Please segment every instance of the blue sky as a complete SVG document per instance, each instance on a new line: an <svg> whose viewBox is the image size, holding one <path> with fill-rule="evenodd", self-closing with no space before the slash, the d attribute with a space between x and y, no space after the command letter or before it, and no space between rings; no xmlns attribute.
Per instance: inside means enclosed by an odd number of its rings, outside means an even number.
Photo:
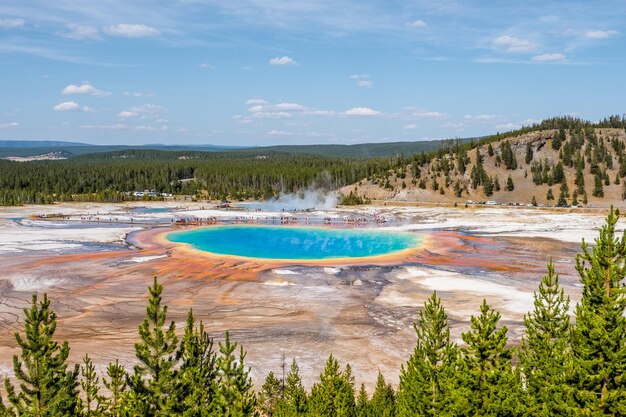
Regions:
<svg viewBox="0 0 626 417"><path fill-rule="evenodd" d="M377 142L475 136L513 129L551 116L569 114L592 120L626 112L626 3L622 0L584 1L482 1L230 0L126 1L111 0L0 0L0 139L73 140L102 144L139 144L144 143L246 145Z"/></svg>

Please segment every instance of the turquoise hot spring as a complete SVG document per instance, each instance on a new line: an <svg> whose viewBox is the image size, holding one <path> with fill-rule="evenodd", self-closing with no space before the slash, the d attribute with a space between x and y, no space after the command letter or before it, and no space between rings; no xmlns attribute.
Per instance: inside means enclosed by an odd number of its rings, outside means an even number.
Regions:
<svg viewBox="0 0 626 417"><path fill-rule="evenodd" d="M377 229L339 229L315 227L267 226L255 225L226 225L207 227L169 233L166 238L172 242L188 244L195 249L215 254L254 258L300 260L322 260L336 258L361 258L391 254L419 246L422 240L419 234L415 233L388 231Z"/></svg>

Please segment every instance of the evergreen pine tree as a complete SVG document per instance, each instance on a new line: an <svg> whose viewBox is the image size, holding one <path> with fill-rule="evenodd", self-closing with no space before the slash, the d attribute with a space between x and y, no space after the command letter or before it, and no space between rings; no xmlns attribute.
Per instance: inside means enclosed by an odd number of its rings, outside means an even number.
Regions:
<svg viewBox="0 0 626 417"><path fill-rule="evenodd" d="M576 192L577 190L579 195L585 192L585 176L582 169L581 165L577 165L576 168L576 176L574 180L574 184L576 185Z"/></svg>
<svg viewBox="0 0 626 417"><path fill-rule="evenodd" d="M177 380L176 391L177 399L176 403L177 411L184 416L202 416L212 411L211 405L214 394L213 389L217 372L216 361L216 355L213 349L213 340L206 332L202 322L196 327L192 310L188 311L184 335L177 353L177 358L181 363L180 368L177 373Z"/></svg>
<svg viewBox="0 0 626 417"><path fill-rule="evenodd" d="M459 180L457 179L454 185L454 193L456 197L461 197L463 189Z"/></svg>
<svg viewBox="0 0 626 417"><path fill-rule="evenodd" d="M572 333L573 370L571 383L574 390L573 398L581 415L626 415L626 385L624 379L626 372L626 318L624 314L626 307L626 297L624 292L623 279L626 274L626 234L620 238L616 237L615 227L618 220L618 212L611 207L605 224L600 230L593 249L583 240L580 254L576 257L576 266L583 288L582 298L575 308L576 321Z"/></svg>
<svg viewBox="0 0 626 417"><path fill-rule="evenodd" d="M556 205L560 207L564 207L567 206L567 200L565 192L562 188L559 195L558 200Z"/></svg>
<svg viewBox="0 0 626 417"><path fill-rule="evenodd" d="M596 174L594 178L594 188L592 194L595 197L604 197L604 195L602 177L600 174Z"/></svg>
<svg viewBox="0 0 626 417"><path fill-rule="evenodd" d="M128 404L132 410L130 414L141 414L145 416L157 416L168 415L176 403L175 392L175 368L176 362L175 353L178 341L175 331L175 325L173 321L165 328L167 313L167 305L162 306L162 296L163 286L158 283L155 276L153 284L149 289L150 296L146 312L146 317L139 327L140 342L135 343L135 352L139 363L134 366L134 375L129 381L132 394L128 399Z"/></svg>
<svg viewBox="0 0 626 417"><path fill-rule="evenodd" d="M533 158L533 150L531 145L529 141L526 145L526 149L525 160L526 164L530 164L532 162Z"/></svg>
<svg viewBox="0 0 626 417"><path fill-rule="evenodd" d="M552 174L552 179L553 183L561 183L565 181L566 179L563 165L561 161L560 161L554 166Z"/></svg>
<svg viewBox="0 0 626 417"><path fill-rule="evenodd" d="M532 198L531 203L533 206L537 206L538 204L535 196L533 194Z"/></svg>
<svg viewBox="0 0 626 417"><path fill-rule="evenodd" d="M493 195L493 191L494 185L493 187L493 182L489 176L486 176L484 180L484 192L486 196L490 196Z"/></svg>
<svg viewBox="0 0 626 417"><path fill-rule="evenodd" d="M548 272L541 280L538 291L534 295L534 310L524 317L525 333L519 351L519 369L523 373L526 389L526 404L528 414L534 416L568 416L573 413L567 404L568 393L567 376L570 355L569 342L570 319L568 313L570 301L559 284L559 276L555 273L552 259L548 265Z"/></svg>
<svg viewBox="0 0 626 417"><path fill-rule="evenodd" d="M566 139L566 135L564 130L562 127L554 136L552 140L552 148L555 150L559 150L562 144Z"/></svg>
<svg viewBox="0 0 626 417"><path fill-rule="evenodd" d="M506 188L507 191L513 191L514 189L514 184L511 175L509 175L507 179Z"/></svg>
<svg viewBox="0 0 626 417"><path fill-rule="evenodd" d="M281 399L281 382L274 374L271 370L266 378L261 391L259 394L258 403L259 410L263 416L271 417L275 415L278 408L279 402Z"/></svg>
<svg viewBox="0 0 626 417"><path fill-rule="evenodd" d="M127 373L121 364L119 364L119 360L116 359L115 363L110 363L107 367L107 373L108 379L103 377L103 384L110 394L105 403L105 415L112 417L120 417L122 414L122 400L127 387Z"/></svg>
<svg viewBox="0 0 626 417"><path fill-rule="evenodd" d="M257 415L256 411L256 397L252 387L252 382L250 376L250 370L245 368L245 360L246 352L240 346L239 357L234 356L238 345L236 342L231 342L229 332L225 332L225 341L218 343L220 355L217 359L218 374L214 386L215 397L212 404L215 410L215 415L230 417L248 416Z"/></svg>
<svg viewBox="0 0 626 417"><path fill-rule="evenodd" d="M372 408L369 402L367 393L364 384L362 384L359 391L356 401L356 417L371 417L373 414Z"/></svg>
<svg viewBox="0 0 626 417"><path fill-rule="evenodd" d="M283 397L280 403L278 415L285 416L296 416L304 414L307 409L307 397L306 392L303 386L301 377L299 372L299 368L295 359L293 358L290 370L284 383Z"/></svg>
<svg viewBox="0 0 626 417"><path fill-rule="evenodd" d="M15 415L12 410L9 409L4 403L1 393L0 394L0 417L14 417Z"/></svg>
<svg viewBox="0 0 626 417"><path fill-rule="evenodd" d="M17 415L22 416L53 417L62 416L76 416L79 400L77 391L79 366L75 366L73 370L68 371L66 362L70 351L68 343L64 342L60 345L53 339L56 328L56 315L50 308L50 301L45 293L43 300L38 302L37 295L33 295L31 309L25 309L24 337L16 332L15 337L22 354L13 356L13 365L15 377L19 384L19 393L9 379L4 380L9 402Z"/></svg>
<svg viewBox="0 0 626 417"><path fill-rule="evenodd" d="M316 383L312 388L309 400L308 412L310 416L321 417L350 417L356 415L356 406L353 389L350 385L351 374L347 377L339 369L339 365L336 359L331 354L327 360L325 369L320 375L320 382Z"/></svg>
<svg viewBox="0 0 626 417"><path fill-rule="evenodd" d="M378 374L376 387L370 402L371 406L371 417L392 417L396 415L396 402L395 393L391 384L387 384L382 374L379 372Z"/></svg>
<svg viewBox="0 0 626 417"><path fill-rule="evenodd" d="M427 301L423 310L419 312L418 321L414 325L417 337L416 345L413 353L406 364L402 366L397 397L397 415L406 417L418 415L423 416L436 416L449 414L451 409L456 406L463 407L460 402L453 404L457 400L454 395L458 358L458 349L450 340L450 332L446 313L437 295L434 291L432 295Z"/></svg>
<svg viewBox="0 0 626 417"><path fill-rule="evenodd" d="M547 201L554 200L554 196L551 188L549 188L546 195L546 199L549 200Z"/></svg>
<svg viewBox="0 0 626 417"><path fill-rule="evenodd" d="M463 333L462 338L467 345L463 350L463 356L465 368L464 379L468 404L467 415L494 416L512 416L520 414L518 381L513 372L511 363L512 353L510 349L506 347L507 341L507 326L497 329L501 315L490 308L484 300L480 308L481 315L471 317L471 327L470 331Z"/></svg>
<svg viewBox="0 0 626 417"><path fill-rule="evenodd" d="M80 370L81 378L80 383L83 394L83 400L81 398L79 408L83 411L79 414L84 417L103 416L103 411L104 397L99 392L99 379L97 376L93 363L87 354L83 359L83 364Z"/></svg>

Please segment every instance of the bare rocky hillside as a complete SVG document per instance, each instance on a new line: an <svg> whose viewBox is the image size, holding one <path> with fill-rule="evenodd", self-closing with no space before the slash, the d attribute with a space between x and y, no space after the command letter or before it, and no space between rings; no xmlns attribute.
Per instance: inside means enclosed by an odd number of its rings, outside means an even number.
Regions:
<svg viewBox="0 0 626 417"><path fill-rule="evenodd" d="M451 143L447 148L433 155L417 155L385 174L364 179L358 183L343 188L341 192L345 195L353 193L366 199L445 203L464 203L468 201L549 205L593 205L604 206L621 202L626 194L626 131L622 128L600 128L580 125L568 128L538 130L504 138L497 135L476 143L467 145Z"/></svg>

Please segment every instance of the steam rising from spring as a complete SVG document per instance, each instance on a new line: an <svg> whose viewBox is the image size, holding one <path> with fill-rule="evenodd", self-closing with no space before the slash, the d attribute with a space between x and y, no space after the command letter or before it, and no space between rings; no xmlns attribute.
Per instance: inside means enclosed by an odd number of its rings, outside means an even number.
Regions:
<svg viewBox="0 0 626 417"><path fill-rule="evenodd" d="M338 193L334 191L326 192L319 189L309 188L293 193L286 194L282 192L278 197L264 203L264 207L269 210L305 210L310 209L329 210L335 208L340 198Z"/></svg>

